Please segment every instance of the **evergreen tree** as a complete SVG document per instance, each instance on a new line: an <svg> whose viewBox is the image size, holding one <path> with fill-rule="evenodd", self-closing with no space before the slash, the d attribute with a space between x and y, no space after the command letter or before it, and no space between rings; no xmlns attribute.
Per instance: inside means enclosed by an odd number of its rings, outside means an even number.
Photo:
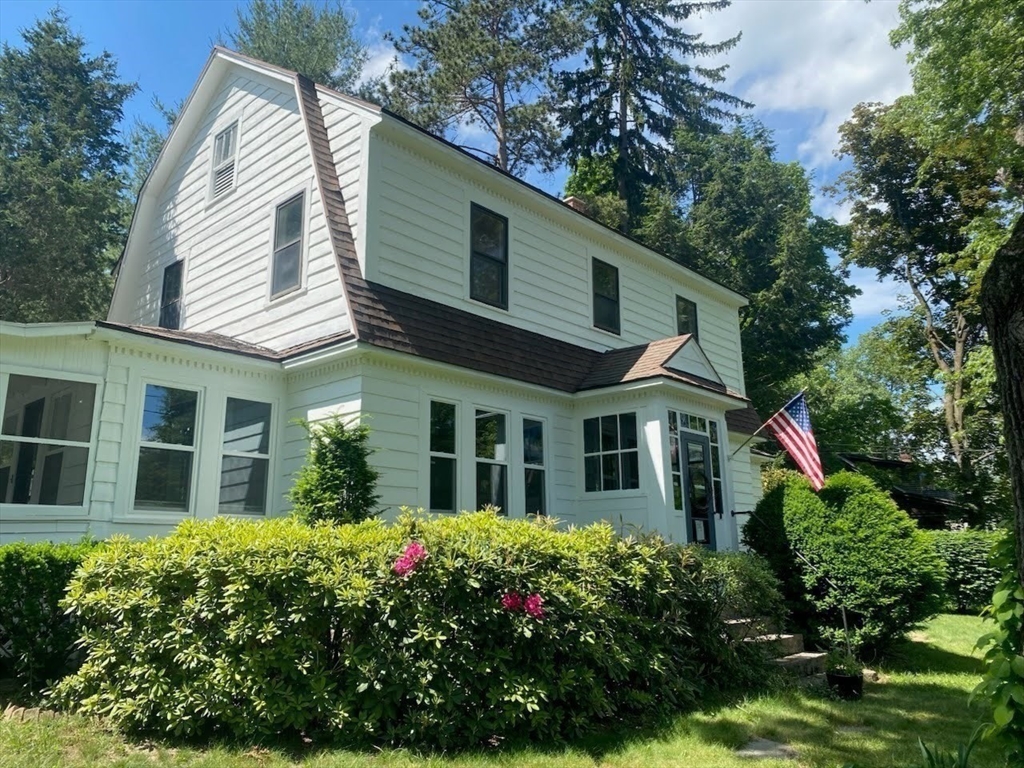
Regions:
<svg viewBox="0 0 1024 768"><path fill-rule="evenodd" d="M420 24L405 27L401 36L391 36L398 51L413 57L415 67L391 72L389 106L438 133L453 135L465 148L483 156L499 168L514 174L534 165L549 171L559 159L559 133L553 117L554 101L548 82L553 65L576 45L577 28L571 15L551 0L427 0L419 10ZM485 144L459 139L460 128L464 135L483 134Z"/></svg>
<svg viewBox="0 0 1024 768"><path fill-rule="evenodd" d="M597 153L614 158L613 187L601 192L615 194L627 204L629 230L639 218L646 185L665 186L670 142L680 123L699 135L707 135L735 116L733 110L751 105L716 88L724 79L725 66L711 67L697 65L694 60L724 53L738 43L739 35L719 43L703 42L699 33L686 32L683 25L700 13L724 9L730 1L690 2L679 0L594 0L585 4L588 44L584 50L585 65L579 70L559 74L561 97L560 123L567 132L565 146L572 166Z"/></svg>
<svg viewBox="0 0 1024 768"><path fill-rule="evenodd" d="M339 2L315 3L310 0L251 0L245 8L237 10L237 30L228 33L227 43L230 48L252 57L302 74L316 82L347 93L353 93L359 84L367 55L365 48L355 36L354 19Z"/></svg>
<svg viewBox="0 0 1024 768"><path fill-rule="evenodd" d="M751 304L741 313L742 348L747 392L757 406L771 413L787 400L786 379L812 369L819 351L842 343L843 331L851 316L850 301L857 291L847 284L847 271L829 265L829 251L845 247L845 233L834 221L817 216L811 210L812 189L806 171L797 163L782 163L775 159L775 148L765 130L755 123L694 142L679 136L678 143L688 145L691 150L675 174L681 189L691 190L683 242L685 252L672 254L682 262L748 296ZM659 215L657 208L643 220L640 232L652 231L651 216ZM667 244L647 241L654 248L667 251L679 240L678 236Z"/></svg>
<svg viewBox="0 0 1024 768"><path fill-rule="evenodd" d="M163 125L155 125L137 118L127 136L128 160L128 175L127 179L129 202L136 200L160 152L172 126L182 107L180 102L174 109L162 103L158 98L154 98L153 103Z"/></svg>
<svg viewBox="0 0 1024 768"><path fill-rule="evenodd" d="M18 49L5 43L0 56L0 319L24 322L90 320L105 315L112 285L110 272L126 232L127 218L122 194L123 166L128 156L117 130L124 102L137 87L119 79L115 60L109 53L87 56L84 40L71 31L67 16L58 8L21 34L25 45Z"/></svg>

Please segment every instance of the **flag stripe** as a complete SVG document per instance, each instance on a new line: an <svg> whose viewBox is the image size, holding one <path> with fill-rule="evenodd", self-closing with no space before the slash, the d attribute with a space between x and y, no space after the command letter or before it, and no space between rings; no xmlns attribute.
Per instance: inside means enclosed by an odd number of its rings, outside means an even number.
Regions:
<svg viewBox="0 0 1024 768"><path fill-rule="evenodd" d="M784 449L790 453L794 461L811 482L815 490L820 490L824 483L824 477L816 444L810 422L808 409L801 393L770 419L765 425L772 433Z"/></svg>

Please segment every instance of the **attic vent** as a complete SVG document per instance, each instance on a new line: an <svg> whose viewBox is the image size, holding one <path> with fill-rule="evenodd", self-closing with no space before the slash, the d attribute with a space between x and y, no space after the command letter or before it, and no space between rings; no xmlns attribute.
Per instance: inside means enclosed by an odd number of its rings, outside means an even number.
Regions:
<svg viewBox="0 0 1024 768"><path fill-rule="evenodd" d="M216 199L233 188L235 179L235 167L237 151L237 139L238 125L237 121L216 134L214 145L212 187L212 197Z"/></svg>

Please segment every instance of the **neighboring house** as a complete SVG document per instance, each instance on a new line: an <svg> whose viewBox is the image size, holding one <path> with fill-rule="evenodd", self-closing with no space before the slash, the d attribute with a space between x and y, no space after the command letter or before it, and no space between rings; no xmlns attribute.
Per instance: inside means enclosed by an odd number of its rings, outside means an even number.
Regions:
<svg viewBox="0 0 1024 768"><path fill-rule="evenodd" d="M907 453L902 453L896 458L860 453L841 453L836 456L849 470L867 475L881 487L887 490L896 504L918 523L919 527L929 529L945 529L950 521L962 520L970 514L971 510L953 491L936 487L930 481L926 472Z"/></svg>
<svg viewBox="0 0 1024 768"><path fill-rule="evenodd" d="M588 216L373 105L345 96L284 70L218 48L212 53L139 197L107 322L1 326L0 540L164 533L185 517L283 515L288 509L284 497L307 452L307 439L295 420L342 414L370 425L382 505L391 517L402 505L446 512L495 505L512 517L543 513L577 525L605 519L626 531L641 529L722 549L736 548L740 522L761 494L748 446L733 454L760 422L744 394L738 313L746 298L591 220Z"/></svg>

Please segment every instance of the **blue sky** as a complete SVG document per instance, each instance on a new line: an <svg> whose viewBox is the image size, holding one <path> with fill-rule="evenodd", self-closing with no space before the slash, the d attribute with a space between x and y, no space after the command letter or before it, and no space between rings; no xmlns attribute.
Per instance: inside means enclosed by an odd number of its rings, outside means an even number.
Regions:
<svg viewBox="0 0 1024 768"><path fill-rule="evenodd" d="M722 61L730 65L727 89L755 103L754 115L774 130L780 158L802 162L819 186L830 183L844 167L833 155L837 128L859 101L889 101L910 89L904 54L889 47L888 33L898 20L896 0L735 0L730 8L698 19L692 28L714 42L743 31L741 42ZM60 4L94 51L107 50L116 57L122 78L138 81L140 91L125 108L128 125L136 118L158 121L151 103L154 96L171 105L187 96L214 42L235 23L236 0L65 0ZM350 0L347 4L356 17L358 28L371 57L366 70L379 74L393 58L394 52L382 39L382 32L416 20L417 0ZM855 320L847 330L851 340L878 322L884 309L896 309L899 290L896 285L878 283L871 272L856 269L852 279L864 293L854 303ZM41 0L3 0L0 4L0 40L20 46L19 30L31 25L55 3ZM835 201L819 195L816 210L843 219L845 212ZM564 173L530 179L556 194L562 186Z"/></svg>

